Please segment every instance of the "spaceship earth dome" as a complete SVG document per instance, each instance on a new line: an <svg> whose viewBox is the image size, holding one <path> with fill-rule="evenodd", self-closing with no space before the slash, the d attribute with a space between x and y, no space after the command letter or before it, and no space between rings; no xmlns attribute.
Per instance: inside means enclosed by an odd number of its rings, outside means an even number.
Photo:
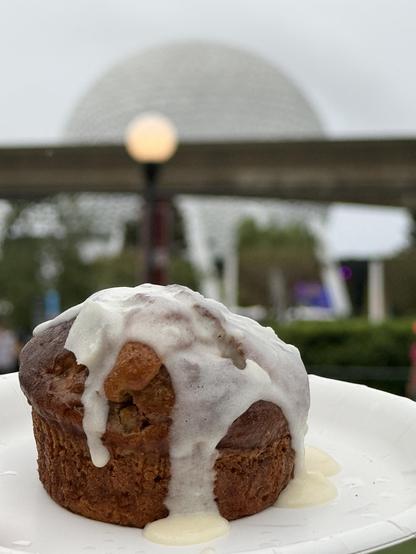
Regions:
<svg viewBox="0 0 416 554"><path fill-rule="evenodd" d="M149 111L162 113L171 119L177 129L180 141L274 140L290 138L309 138L323 135L321 126L315 111L297 86L279 69L256 54L237 48L213 42L189 41L166 44L138 52L118 62L93 83L77 103L69 117L64 133L65 142L104 143L122 142L125 130L130 121L140 113Z"/></svg>

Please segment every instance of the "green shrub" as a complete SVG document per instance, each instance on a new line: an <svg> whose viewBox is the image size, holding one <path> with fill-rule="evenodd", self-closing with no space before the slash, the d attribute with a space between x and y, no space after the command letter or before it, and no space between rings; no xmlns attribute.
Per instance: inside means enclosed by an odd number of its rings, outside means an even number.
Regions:
<svg viewBox="0 0 416 554"><path fill-rule="evenodd" d="M379 325L373 325L364 320L342 320L330 322L297 322L285 325L274 322L268 322L283 340L298 347L305 365L310 372L364 384L390 392L404 395L404 387L408 370L399 369L409 367L409 352L412 336L410 320L391 320ZM383 370L379 368L391 368L391 372ZM370 368L365 371L359 368Z"/></svg>
<svg viewBox="0 0 416 554"><path fill-rule="evenodd" d="M411 324L410 320L390 320L378 325L373 325L363 320L343 320L330 322L298 322L284 325L273 322L269 323L284 341L296 345L300 350L306 366L350 366L362 367L367 366L388 367L409 366L409 350L412 339Z"/></svg>

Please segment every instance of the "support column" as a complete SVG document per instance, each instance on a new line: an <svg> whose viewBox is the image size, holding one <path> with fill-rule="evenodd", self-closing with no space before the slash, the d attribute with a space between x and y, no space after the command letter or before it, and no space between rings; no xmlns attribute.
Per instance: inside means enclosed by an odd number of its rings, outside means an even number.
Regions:
<svg viewBox="0 0 416 554"><path fill-rule="evenodd" d="M386 315L384 281L384 265L382 260L372 260L368 262L368 318L371 323L379 323L385 319Z"/></svg>
<svg viewBox="0 0 416 554"><path fill-rule="evenodd" d="M322 281L329 296L332 310L336 317L347 317L351 315L351 303L345 283L341 278L339 266L334 261L328 260L324 260L321 272L322 277Z"/></svg>
<svg viewBox="0 0 416 554"><path fill-rule="evenodd" d="M227 253L224 259L224 273L223 277L224 291L224 304L231 309L238 307L239 270L239 263L238 248L236 243L235 236L229 239L229 246L227 250ZM236 232L233 227L232 232L234 236Z"/></svg>

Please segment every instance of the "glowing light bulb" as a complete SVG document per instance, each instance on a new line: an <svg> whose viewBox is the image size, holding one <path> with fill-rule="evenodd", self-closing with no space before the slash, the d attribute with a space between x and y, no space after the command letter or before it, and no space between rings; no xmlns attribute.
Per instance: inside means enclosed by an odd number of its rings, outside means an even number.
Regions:
<svg viewBox="0 0 416 554"><path fill-rule="evenodd" d="M148 112L141 115L134 119L127 127L125 137L125 144L128 154L135 160L142 163L163 163L170 159L176 151L178 141L176 129L170 120L161 114Z"/></svg>

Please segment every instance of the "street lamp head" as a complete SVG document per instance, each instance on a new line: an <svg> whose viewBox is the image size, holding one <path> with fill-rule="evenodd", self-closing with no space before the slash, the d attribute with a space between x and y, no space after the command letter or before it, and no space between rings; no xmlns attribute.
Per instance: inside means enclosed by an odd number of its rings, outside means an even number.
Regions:
<svg viewBox="0 0 416 554"><path fill-rule="evenodd" d="M128 153L137 162L148 164L160 164L169 160L173 155L177 148L177 133L175 128L171 121L166 117L160 114L152 112L148 112L137 117L128 125L125 135L125 145Z"/></svg>

